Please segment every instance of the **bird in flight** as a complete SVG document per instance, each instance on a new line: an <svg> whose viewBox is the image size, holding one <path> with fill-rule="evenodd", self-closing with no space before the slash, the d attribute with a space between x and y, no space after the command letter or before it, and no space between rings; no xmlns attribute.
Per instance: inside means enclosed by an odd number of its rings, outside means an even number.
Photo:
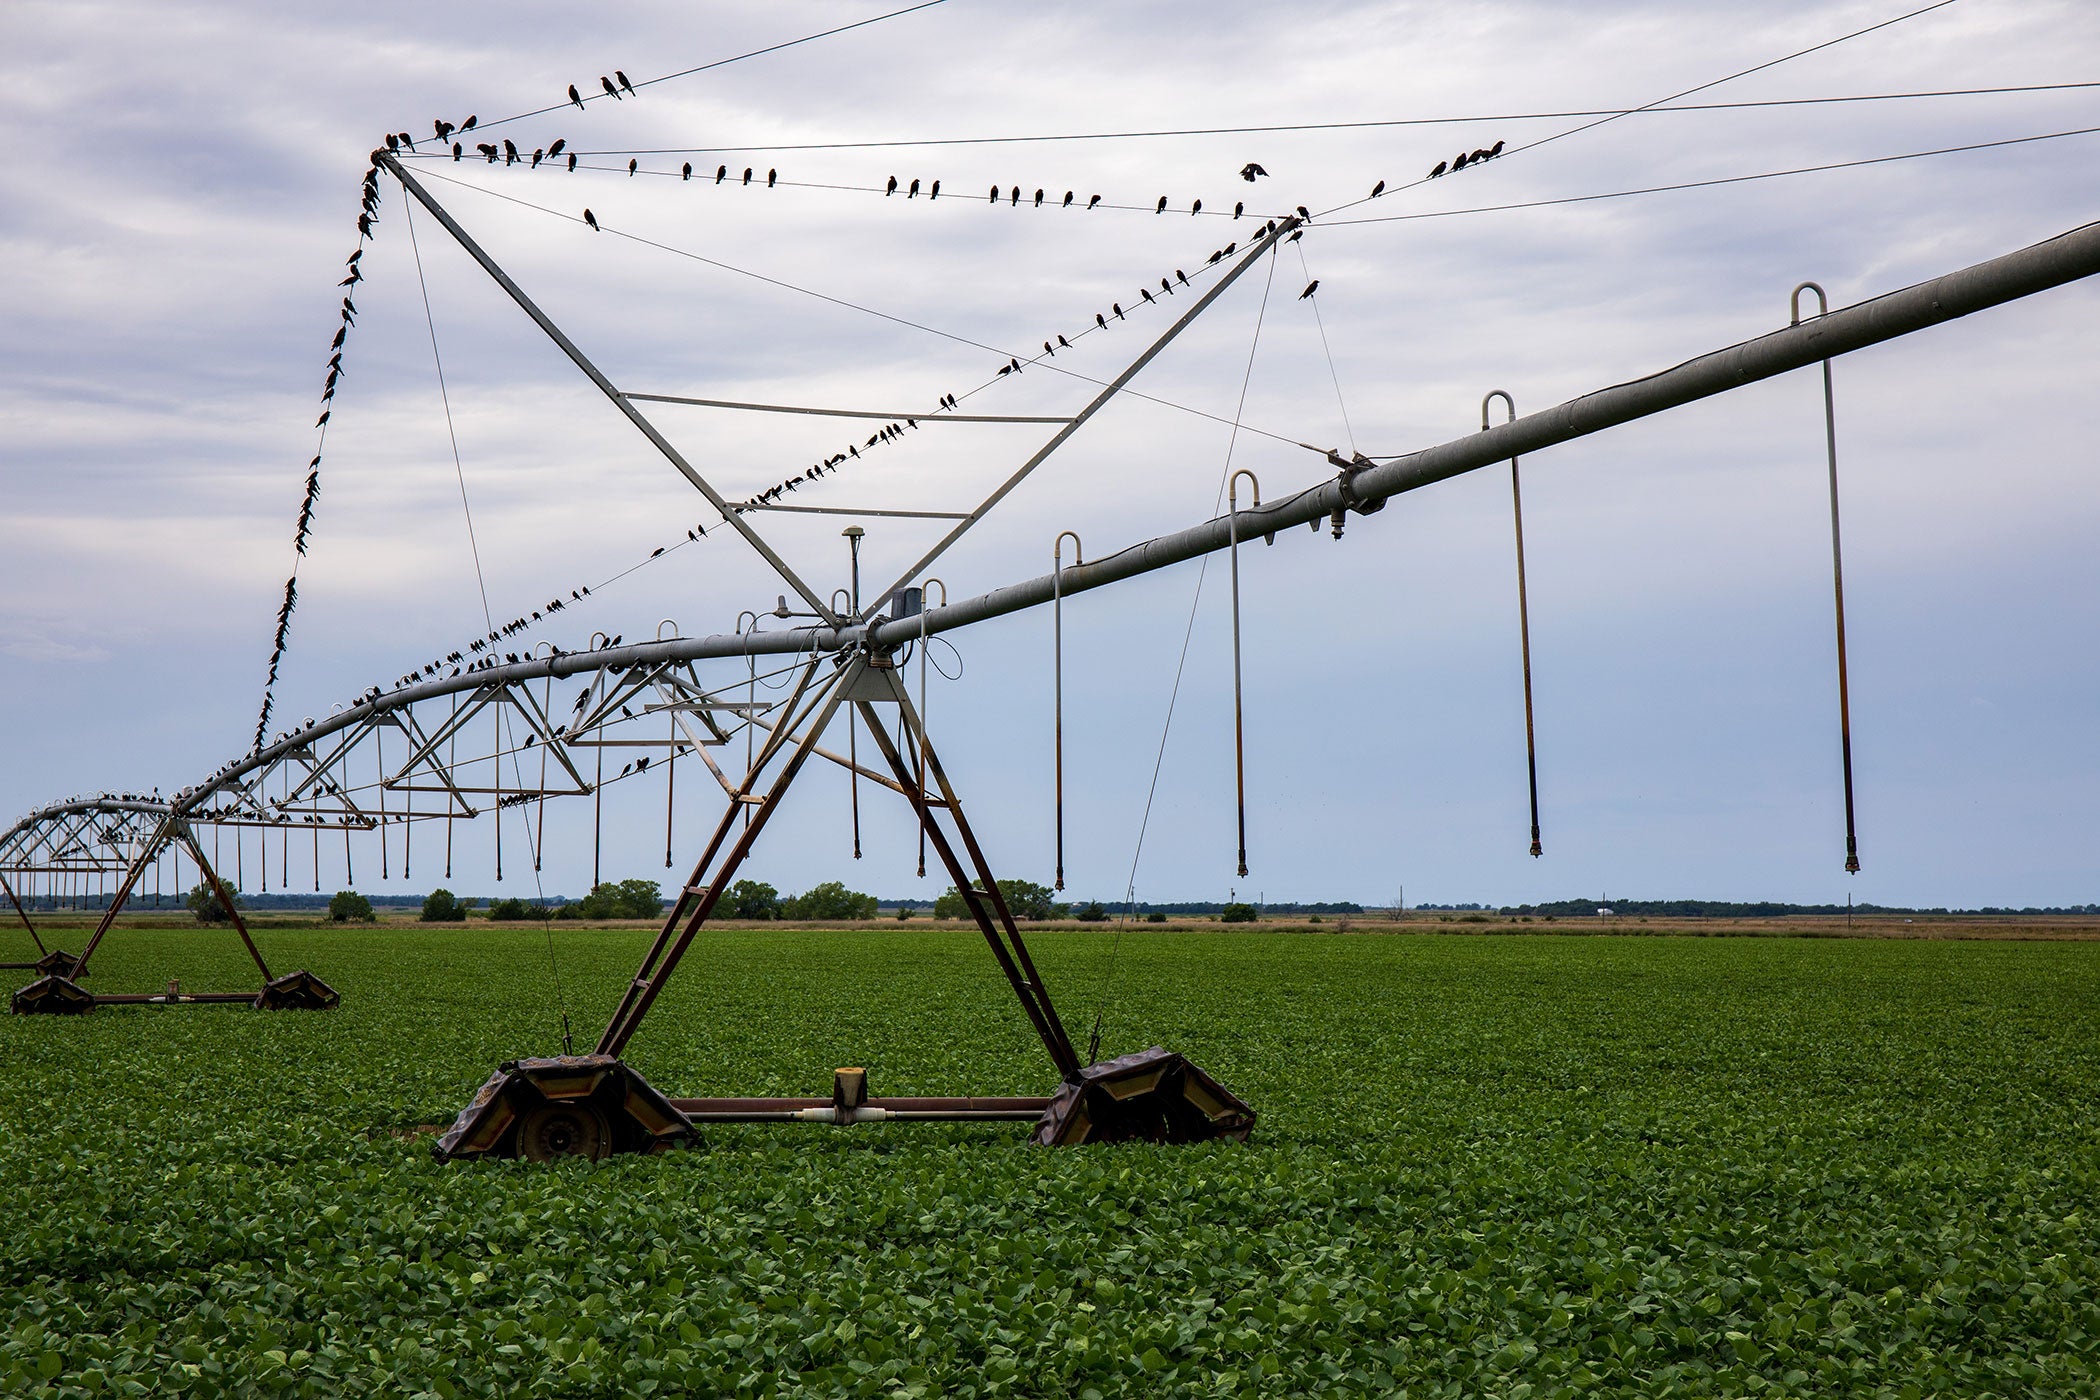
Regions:
<svg viewBox="0 0 2100 1400"><path fill-rule="evenodd" d="M1268 175L1264 167L1257 163L1249 162L1239 172L1242 179L1249 183L1253 183L1260 177Z"/></svg>

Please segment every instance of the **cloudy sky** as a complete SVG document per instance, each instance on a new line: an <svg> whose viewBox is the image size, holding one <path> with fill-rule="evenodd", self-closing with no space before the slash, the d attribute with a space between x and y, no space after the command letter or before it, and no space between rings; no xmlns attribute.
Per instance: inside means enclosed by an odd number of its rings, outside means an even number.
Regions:
<svg viewBox="0 0 2100 1400"><path fill-rule="evenodd" d="M970 398L984 413L1069 414L1179 313L1135 298L1274 212L1358 201L1239 282L1135 384L936 569L956 597L1046 571L1057 531L1079 531L1089 558L1213 515L1228 456L1278 496L1332 472L1299 442L1396 454L1475 430L1489 388L1530 411L1777 327L1804 277L1843 305L2049 237L2095 217L2095 136L1676 192L1464 212L2100 127L2100 89L1637 115L1416 188L1438 159L1499 140L1518 148L1591 119L1534 114L1634 108L1902 14L1903 3L1028 4L961 0L655 85L648 80L883 13L874 3L647 4L468 8L15 0L0 9L0 487L0 809L11 815L77 790L182 786L244 750L252 731L368 152L382 135L475 116L528 151L564 138L583 169L418 163L433 192L623 389L845 407L927 407L1062 332L1075 348ZM1335 541L1302 529L1243 555L1252 876L1234 879L1229 607L1222 564L1184 566L1072 602L1066 614L1069 884L1080 898L1124 892L1178 669L1181 686L1134 886L1139 897L1513 902L1585 894L2024 905L2100 899L2100 819L2097 288L2076 285L1848 358L1836 366L1863 874L1844 876L1819 383L1809 370L1563 447L1525 464L1545 858L1529 858L1508 473L1493 469L1404 498ZM722 632L780 587L727 530L605 584L713 513L425 216L410 224L388 180L328 438L321 503L278 700L281 720L317 714L482 632L482 586L499 621L588 582L594 599L527 640ZM2100 79L2100 11L2072 0L1963 0L1699 94L1726 103ZM933 730L1003 871L1047 881L1051 866L1050 617L1031 612L957 634L961 679L931 681ZM867 859L852 861L845 783L829 771L801 786L754 868L786 890L834 877L888 896L922 893L904 809L864 788ZM966 509L1042 440L1039 427L924 430L796 496L848 507ZM852 423L662 406L662 428L730 496L759 490L852 440ZM607 794L604 873L663 878L665 789L651 780ZM760 523L821 588L846 582L839 518L773 516ZM580 894L591 868L589 811L549 811L544 888ZM1455 124L994 144L849 144L1446 118ZM867 571L885 581L932 538L924 522L868 519ZM455 888L495 894L487 830L460 832ZM640 91L507 123L619 68ZM713 813L699 782L679 785L676 872ZM938 202L877 193L890 177L944 182ZM1048 208L985 202L990 185L1049 191ZM447 376L458 468L432 362L433 327ZM513 849L503 893L532 894ZM1131 315L1079 339L1118 300Z"/></svg>

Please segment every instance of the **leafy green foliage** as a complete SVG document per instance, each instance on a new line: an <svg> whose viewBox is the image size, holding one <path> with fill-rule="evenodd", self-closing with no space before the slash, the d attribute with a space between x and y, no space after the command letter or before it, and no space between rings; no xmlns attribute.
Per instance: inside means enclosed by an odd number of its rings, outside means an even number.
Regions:
<svg viewBox="0 0 2100 1400"><path fill-rule="evenodd" d="M658 882L638 879L629 879L616 883L601 883L574 906L580 918L596 920L621 919L657 919L663 916L663 902Z"/></svg>
<svg viewBox="0 0 2100 1400"><path fill-rule="evenodd" d="M1048 887L1032 881L1015 879L998 881L999 889L1016 920L1043 921L1059 916L1066 908L1054 901L1053 891ZM934 901L934 917L941 919L966 919L970 917L967 904L958 889L951 887Z"/></svg>
<svg viewBox="0 0 2100 1400"><path fill-rule="evenodd" d="M207 882L198 882L189 892L186 898L186 905L198 923L208 925L226 924L231 922L231 914L223 901ZM229 890L234 909L244 909L248 906L238 891Z"/></svg>
<svg viewBox="0 0 2100 1400"><path fill-rule="evenodd" d="M331 923L376 923L376 914L369 899L359 893L347 890L338 892L329 900L327 916Z"/></svg>
<svg viewBox="0 0 2100 1400"><path fill-rule="evenodd" d="M1093 923L1107 922L1109 916L1107 909L1098 901L1092 901L1076 906L1073 912L1073 916L1078 922Z"/></svg>
<svg viewBox="0 0 2100 1400"><path fill-rule="evenodd" d="M1219 916L1221 923L1257 923L1258 913L1253 905L1242 902L1224 904Z"/></svg>
<svg viewBox="0 0 2100 1400"><path fill-rule="evenodd" d="M780 918L781 902L777 889L770 884L745 878L731 886L721 902L725 907L724 917L745 920L770 920Z"/></svg>
<svg viewBox="0 0 2100 1400"><path fill-rule="evenodd" d="M782 908L784 916L791 919L813 921L866 920L874 918L878 907L876 896L850 890L840 881L828 881L820 884L802 894L784 901Z"/></svg>
<svg viewBox="0 0 2100 1400"><path fill-rule="evenodd" d="M424 900L419 918L419 922L432 923L461 922L466 920L468 911L475 903L474 899L460 900L448 889L440 887L433 890Z"/></svg>
<svg viewBox="0 0 2100 1400"><path fill-rule="evenodd" d="M1034 1151L1016 1126L713 1127L703 1149L596 1165L436 1164L403 1126L449 1119L501 1058L559 1051L555 972L583 1040L619 996L653 930L557 930L552 967L543 930L476 923L443 930L279 929L264 942L274 964L313 967L345 993L327 1014L110 1007L76 1020L1 1016L0 1395L585 1395L1098 1396L2083 1395L2099 1372L2100 944L1293 934L1125 930L1106 1021L1105 1055L1158 1041L1191 1054L1264 1115L1249 1145ZM709 930L628 1052L666 1093L825 1093L835 1063L870 1065L874 1093L1047 1093L1056 1079L972 928L882 922L846 930ZM123 927L97 953L95 981L111 990L252 986L254 971L229 932ZM1106 929L1037 934L1030 949L1075 1031L1090 1021L1114 936Z"/></svg>
<svg viewBox="0 0 2100 1400"><path fill-rule="evenodd" d="M542 919L546 917L547 909L518 897L510 897L491 901L488 917L492 922L516 922Z"/></svg>

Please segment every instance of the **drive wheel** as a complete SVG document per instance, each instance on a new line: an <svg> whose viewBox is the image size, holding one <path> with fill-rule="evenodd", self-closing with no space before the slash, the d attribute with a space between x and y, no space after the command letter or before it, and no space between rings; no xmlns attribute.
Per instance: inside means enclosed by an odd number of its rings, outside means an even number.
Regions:
<svg viewBox="0 0 2100 1400"><path fill-rule="evenodd" d="M575 1155L595 1162L611 1154L611 1133L603 1117L588 1105L568 1103L548 1103L539 1106L526 1114L519 1128L519 1152L528 1159L539 1163Z"/></svg>

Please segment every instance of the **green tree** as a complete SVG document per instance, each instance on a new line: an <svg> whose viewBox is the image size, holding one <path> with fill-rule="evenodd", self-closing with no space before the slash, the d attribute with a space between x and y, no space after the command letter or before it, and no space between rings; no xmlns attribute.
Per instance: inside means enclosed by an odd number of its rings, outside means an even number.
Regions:
<svg viewBox="0 0 2100 1400"><path fill-rule="evenodd" d="M802 920L857 920L872 919L878 910L875 896L850 890L840 881L829 881L820 884L802 894L783 901L783 912L787 918Z"/></svg>
<svg viewBox="0 0 2100 1400"><path fill-rule="evenodd" d="M1258 916L1257 911L1253 905L1241 902L1227 903L1221 910L1220 921L1227 923L1252 923L1257 921Z"/></svg>
<svg viewBox="0 0 2100 1400"><path fill-rule="evenodd" d="M899 921L909 921L913 916L914 910L909 906L900 904L895 911L895 918Z"/></svg>
<svg viewBox="0 0 2100 1400"><path fill-rule="evenodd" d="M231 922L231 913L209 885L200 881L188 894L186 904L198 922L209 925ZM248 907L238 891L229 891L235 910Z"/></svg>
<svg viewBox="0 0 2100 1400"><path fill-rule="evenodd" d="M441 887L433 890L425 899L419 918L420 922L432 923L463 922L474 900L460 901L447 889Z"/></svg>
<svg viewBox="0 0 2100 1400"><path fill-rule="evenodd" d="M1041 921L1058 917L1067 912L1069 907L1055 902L1050 888L1031 881L1013 879L999 881L998 885L1010 911L1017 920ZM933 914L936 919L969 918L968 903L957 889L952 886L934 902Z"/></svg>
<svg viewBox="0 0 2100 1400"><path fill-rule="evenodd" d="M1155 910L1147 914L1146 921L1152 923L1165 923L1169 920L1167 914L1163 911L1159 911Z"/></svg>
<svg viewBox="0 0 2100 1400"><path fill-rule="evenodd" d="M1074 918L1080 922L1106 922L1109 916L1104 906L1099 901L1091 901L1085 904L1076 906L1074 910Z"/></svg>
<svg viewBox="0 0 2100 1400"><path fill-rule="evenodd" d="M493 901L490 906L488 916L491 921L527 921L540 917L542 910L520 898L513 897Z"/></svg>
<svg viewBox="0 0 2100 1400"><path fill-rule="evenodd" d="M727 908L727 917L748 920L772 920L781 917L781 901L777 889L768 883L746 879L731 886L722 902Z"/></svg>
<svg viewBox="0 0 2100 1400"><path fill-rule="evenodd" d="M335 923L348 923L352 922L371 923L376 922L376 914L368 898L355 891L338 891L331 899L328 906L328 921Z"/></svg>
<svg viewBox="0 0 2100 1400"><path fill-rule="evenodd" d="M657 882L631 879L615 883L601 883L579 902L579 917L596 920L652 918L661 917L663 903Z"/></svg>

